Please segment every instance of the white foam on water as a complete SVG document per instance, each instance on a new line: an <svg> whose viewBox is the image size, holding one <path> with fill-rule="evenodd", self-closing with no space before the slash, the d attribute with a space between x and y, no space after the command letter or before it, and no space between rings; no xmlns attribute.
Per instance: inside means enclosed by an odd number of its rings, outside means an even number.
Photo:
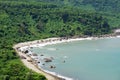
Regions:
<svg viewBox="0 0 120 80"><path fill-rule="evenodd" d="M96 51L100 51L100 49L96 49Z"/></svg>
<svg viewBox="0 0 120 80"><path fill-rule="evenodd" d="M26 46L20 47L20 50L23 51L29 49L31 47L36 47L43 48L43 46L55 44L66 42L70 42L84 40L92 40L96 39L94 40L101 39L105 39L103 38L99 38L95 37L97 38L93 37L89 37L87 38L83 38L69 39L60 41L60 40L49 42L41 43L37 43ZM66 80L74 80L71 78L69 78L61 75L54 72L51 72L43 69L43 71L44 71L51 74L65 79ZM48 48L48 50L57 50L54 48ZM65 58L69 58L66 56L62 57ZM42 68L40 66L44 66L41 64L40 65L39 67ZM96 51L99 51L99 49L96 49ZM116 36L119 38L120 38L120 36ZM110 38L114 38L112 37L107 37ZM29 54L31 54L30 52ZM32 42L31 41L31 43L32 43ZM31 58L32 58L32 57L31 56ZM38 65L39 65L39 64L38 63Z"/></svg>
<svg viewBox="0 0 120 80"><path fill-rule="evenodd" d="M54 51L58 49L55 48L47 48L47 50Z"/></svg>
<svg viewBox="0 0 120 80"><path fill-rule="evenodd" d="M63 58L68 58L68 56L64 56Z"/></svg>
<svg viewBox="0 0 120 80"><path fill-rule="evenodd" d="M40 69L41 69L45 72L53 75L63 79L64 80L72 80L74 79L64 76L61 75L56 73L57 72L53 72L46 70L44 70L44 69L40 67Z"/></svg>
<svg viewBox="0 0 120 80"><path fill-rule="evenodd" d="M120 38L120 36L116 36L119 38Z"/></svg>

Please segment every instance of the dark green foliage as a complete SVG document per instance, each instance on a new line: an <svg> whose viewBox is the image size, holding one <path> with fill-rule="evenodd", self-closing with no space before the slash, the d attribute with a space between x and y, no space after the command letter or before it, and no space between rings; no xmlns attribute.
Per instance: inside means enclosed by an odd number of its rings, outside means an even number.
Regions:
<svg viewBox="0 0 120 80"><path fill-rule="evenodd" d="M112 12L110 11L115 12L120 12L120 1L118 0L83 0L83 2L82 3L86 5L90 4L98 11L107 11Z"/></svg>
<svg viewBox="0 0 120 80"><path fill-rule="evenodd" d="M114 12L118 12L119 14L120 10L120 1L118 0L22 0L25 1L34 1L43 2L52 3L62 6L71 6L80 7L84 6L85 8L84 9L87 7L85 6L89 6L90 8L90 6L96 10L99 11L103 11L107 12L105 11L112 12L110 11ZM15 1L17 1L15 0L13 0ZM17 0L18 1L20 0Z"/></svg>
<svg viewBox="0 0 120 80"><path fill-rule="evenodd" d="M27 41L46 38L51 37L64 37L81 36L88 35L86 36L91 36L111 33L111 29L114 27L119 27L119 24L114 24L119 22L120 15L113 14L109 13L100 13L93 11L88 11L84 9L73 7L74 6L88 5L89 0L84 1L84 0L35 0L10 0L12 1L6 0L0 0L0 80L44 80L46 79L43 75L35 73L23 66L16 53L13 49L12 46L17 43ZM56 4L61 2L61 5ZM91 5L95 7L97 6ZM113 21L117 20L116 21L116 22Z"/></svg>
<svg viewBox="0 0 120 80"><path fill-rule="evenodd" d="M101 31L103 28L107 29L105 28L107 27L103 27L103 22L105 21L108 23L106 19L104 18L99 14L89 12L83 11L80 8L79 10L74 8L66 7L62 8L56 5L51 4L39 3L34 4L31 2L26 3L24 2L19 2L21 3L15 2L11 2L7 1L9 2L1 2L2 5L0 7L3 13L0 13L6 17L3 18L9 18L5 20L5 22L3 22L4 20L2 18L1 26L5 27L8 31L3 34L1 33L1 36L9 36L11 35L7 33L10 33L9 29L11 30L10 26L11 28L11 25L13 29L12 30L17 30L12 32L15 32L10 36L18 34L17 35L15 38L16 41L16 37L22 37L28 39L27 37L36 38L42 38L42 35L41 37L38 35L47 34L45 35L46 37L53 36L64 36L81 35L81 34L84 35L84 31L89 30L91 31L91 34L89 35L95 35L99 33L95 30L100 29L100 34L109 33L110 30L109 30L106 32ZM76 29L78 26L81 30L81 32L80 30L78 35L78 32L77 31L77 35L76 32L75 27ZM0 31L3 32L5 31L3 30ZM92 31L94 30L97 32ZM61 32L62 30L62 34ZM74 31L74 35L73 33ZM40 6L37 6L38 5ZM5 7L6 6L8 7ZM67 26L69 27L66 27ZM85 34L86 36L86 33Z"/></svg>

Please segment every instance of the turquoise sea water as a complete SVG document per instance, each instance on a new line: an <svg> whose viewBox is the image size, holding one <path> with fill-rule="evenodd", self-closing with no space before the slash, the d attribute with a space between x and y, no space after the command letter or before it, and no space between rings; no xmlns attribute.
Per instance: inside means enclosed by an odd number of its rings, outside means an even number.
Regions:
<svg viewBox="0 0 120 80"><path fill-rule="evenodd" d="M33 48L32 51L40 55L43 54L45 55L40 57L40 58L47 57L52 57L54 58L53 62L47 63L43 62L46 64L41 68L54 72L55 72L58 74L60 74L74 79L75 80L120 80L120 38L114 38L110 39L106 39L90 40L86 40L73 42L57 44L53 45L49 45L42 48ZM54 69L50 69L50 65L54 65L57 67Z"/></svg>

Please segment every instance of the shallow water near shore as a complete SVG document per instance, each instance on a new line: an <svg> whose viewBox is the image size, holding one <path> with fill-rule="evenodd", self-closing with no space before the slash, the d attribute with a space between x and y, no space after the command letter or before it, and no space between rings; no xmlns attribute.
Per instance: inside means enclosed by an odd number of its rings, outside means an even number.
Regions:
<svg viewBox="0 0 120 80"><path fill-rule="evenodd" d="M109 38L111 39L107 39L89 40L77 41L73 42L57 44L53 45L49 45L45 46L42 48L32 48L31 51L38 54L40 59L42 59L46 57L50 57L54 58L52 62L48 63L46 63L43 61L42 61L41 66L43 69L48 70L57 74L63 75L67 77L73 78L75 80L120 80L120 38ZM55 69L51 69L50 66L52 65L57 67ZM42 54L45 56L40 56ZM43 63L46 65L42 65Z"/></svg>

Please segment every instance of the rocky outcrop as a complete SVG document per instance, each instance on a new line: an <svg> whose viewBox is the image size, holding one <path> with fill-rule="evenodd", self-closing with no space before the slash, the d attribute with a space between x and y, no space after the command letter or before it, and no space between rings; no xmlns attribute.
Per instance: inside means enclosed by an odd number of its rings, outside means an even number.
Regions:
<svg viewBox="0 0 120 80"><path fill-rule="evenodd" d="M55 66L51 65L50 68L57 68Z"/></svg>
<svg viewBox="0 0 120 80"><path fill-rule="evenodd" d="M35 53L31 54L34 56L39 56Z"/></svg>
<svg viewBox="0 0 120 80"><path fill-rule="evenodd" d="M20 57L22 59L26 59L26 56L25 58L22 54Z"/></svg>
<svg viewBox="0 0 120 80"><path fill-rule="evenodd" d="M28 62L32 62L32 60L27 60Z"/></svg>
<svg viewBox="0 0 120 80"><path fill-rule="evenodd" d="M52 59L50 58L44 58L44 61L47 62L52 62Z"/></svg>
<svg viewBox="0 0 120 80"><path fill-rule="evenodd" d="M40 56L44 56L42 53Z"/></svg>

